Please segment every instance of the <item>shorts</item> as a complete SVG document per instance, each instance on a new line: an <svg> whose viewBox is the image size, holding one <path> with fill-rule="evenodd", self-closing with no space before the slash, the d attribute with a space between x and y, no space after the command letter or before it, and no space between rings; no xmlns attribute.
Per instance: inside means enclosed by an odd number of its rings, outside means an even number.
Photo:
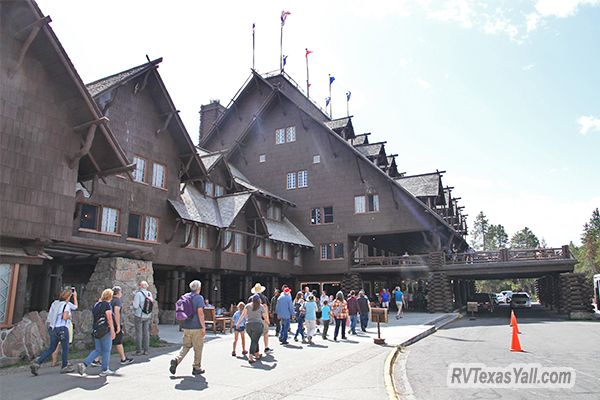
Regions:
<svg viewBox="0 0 600 400"><path fill-rule="evenodd" d="M317 319L321 319L322 317L322 311L317 311L316 313L316 317Z"/></svg>
<svg viewBox="0 0 600 400"><path fill-rule="evenodd" d="M385 302L382 302L382 307L387 308L389 307L389 301L387 302L383 301Z"/></svg>
<svg viewBox="0 0 600 400"><path fill-rule="evenodd" d="M112 344L115 345L121 345L123 342L123 331L121 330L120 332L116 334L115 339L113 339Z"/></svg>
<svg viewBox="0 0 600 400"><path fill-rule="evenodd" d="M234 326L234 331L237 332L243 333L245 330L245 326L240 326L239 328L235 327Z"/></svg>

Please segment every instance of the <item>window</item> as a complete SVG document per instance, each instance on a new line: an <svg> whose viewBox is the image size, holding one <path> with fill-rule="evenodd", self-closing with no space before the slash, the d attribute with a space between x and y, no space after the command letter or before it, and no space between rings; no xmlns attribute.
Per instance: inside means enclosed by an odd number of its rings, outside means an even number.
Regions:
<svg viewBox="0 0 600 400"><path fill-rule="evenodd" d="M315 164L320 163L320 155L314 155L313 158L313 163Z"/></svg>
<svg viewBox="0 0 600 400"><path fill-rule="evenodd" d="M205 182L205 194L209 196L213 196L214 190L214 184L211 182Z"/></svg>
<svg viewBox="0 0 600 400"><path fill-rule="evenodd" d="M291 126L286 128L286 141L289 142L295 142L296 140L296 133L295 126Z"/></svg>
<svg viewBox="0 0 600 400"><path fill-rule="evenodd" d="M133 172L134 181L144 183L146 182L146 160L142 158L135 156L133 157L133 161L136 165L135 168Z"/></svg>
<svg viewBox="0 0 600 400"><path fill-rule="evenodd" d="M87 204L81 204L80 224L80 228L95 230L97 230L98 212L98 207L93 205Z"/></svg>
<svg viewBox="0 0 600 400"><path fill-rule="evenodd" d="M287 174L287 188L288 190L295 189L296 187L296 174L295 172L291 172Z"/></svg>
<svg viewBox="0 0 600 400"><path fill-rule="evenodd" d="M271 241L267 240L265 240L265 247L264 256L268 258L271 258L272 256L272 248Z"/></svg>
<svg viewBox="0 0 600 400"><path fill-rule="evenodd" d="M360 196L355 196L355 213L378 212L379 210L379 199L377 193L372 195Z"/></svg>
<svg viewBox="0 0 600 400"><path fill-rule="evenodd" d="M233 233L229 231L225 231L224 241L224 245L229 244L231 240L230 246L226 250L227 252L234 253L242 254L244 249L243 246L243 235L240 233Z"/></svg>
<svg viewBox="0 0 600 400"><path fill-rule="evenodd" d="M257 247L256 248L256 254L257 256L264 257L265 245L264 240L260 239Z"/></svg>
<svg viewBox="0 0 600 400"><path fill-rule="evenodd" d="M158 218L150 216L146 216L133 213L130 213L128 223L128 232L127 234L128 238L138 239L146 241L151 241L158 242L158 237L159 223Z"/></svg>
<svg viewBox="0 0 600 400"><path fill-rule="evenodd" d="M321 208L313 208L311 212L311 224L314 225L318 225L322 223L321 210Z"/></svg>
<svg viewBox="0 0 600 400"><path fill-rule="evenodd" d="M166 188L166 184L165 173L166 170L164 165L158 163L154 163L153 166L152 182L152 186L159 188Z"/></svg>
<svg viewBox="0 0 600 400"><path fill-rule="evenodd" d="M264 163L266 160L266 155L264 154L260 154L259 157L259 161L260 163Z"/></svg>
<svg viewBox="0 0 600 400"><path fill-rule="evenodd" d="M14 306L16 295L16 289L19 272L19 264L12 264L2 263L0 266L0 327L9 327L12 323Z"/></svg>
<svg viewBox="0 0 600 400"><path fill-rule="evenodd" d="M303 188L308 187L308 171L304 170L298 172L298 188Z"/></svg>
<svg viewBox="0 0 600 400"><path fill-rule="evenodd" d="M342 259L344 258L344 252L343 243L328 243L324 244L321 244L321 260L325 260Z"/></svg>
<svg viewBox="0 0 600 400"><path fill-rule="evenodd" d="M275 133L276 139L276 144L281 144L285 143L285 129L281 128L282 129L276 129Z"/></svg>
<svg viewBox="0 0 600 400"><path fill-rule="evenodd" d="M282 208L277 205L269 205L267 209L267 218L274 220L280 221L281 219L281 209Z"/></svg>
<svg viewBox="0 0 600 400"><path fill-rule="evenodd" d="M302 260L301 253L300 249L297 249L294 254L293 263L296 266L302 266Z"/></svg>
<svg viewBox="0 0 600 400"><path fill-rule="evenodd" d="M189 243L187 247L190 248L207 249L207 231L205 227L198 227L191 225L186 225L186 231L185 242L187 243L189 238ZM190 240L189 235L193 235Z"/></svg>
<svg viewBox="0 0 600 400"><path fill-rule="evenodd" d="M117 233L118 231L119 214L119 210L112 208L106 207L102 207L102 214L101 227L100 231L110 233Z"/></svg>
<svg viewBox="0 0 600 400"><path fill-rule="evenodd" d="M285 260L289 260L289 249L288 245L284 244L283 243L282 250L282 259Z"/></svg>
<svg viewBox="0 0 600 400"><path fill-rule="evenodd" d="M114 208L98 206L89 204L81 204L80 223L80 228L85 229L108 233L119 233L119 210Z"/></svg>
<svg viewBox="0 0 600 400"><path fill-rule="evenodd" d="M329 224L334 222L333 215L333 208L331 205L330 207L316 208L311 209L311 224L314 225L325 224Z"/></svg>
<svg viewBox="0 0 600 400"><path fill-rule="evenodd" d="M235 252L238 253L242 253L244 252L243 239L243 235L240 233L235 233L234 240Z"/></svg>
<svg viewBox="0 0 600 400"><path fill-rule="evenodd" d="M224 192L224 190L223 186L214 184L214 196L217 197L223 196Z"/></svg>

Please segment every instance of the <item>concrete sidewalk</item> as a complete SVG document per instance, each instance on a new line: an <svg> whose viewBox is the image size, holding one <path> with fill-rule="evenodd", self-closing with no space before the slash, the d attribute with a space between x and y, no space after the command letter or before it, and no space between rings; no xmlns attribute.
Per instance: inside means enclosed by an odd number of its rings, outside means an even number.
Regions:
<svg viewBox="0 0 600 400"><path fill-rule="evenodd" d="M181 340L181 334L176 326L161 326L161 338L175 344L159 349L153 349L148 357L136 357L136 363L121 368L116 357L111 358L111 368L117 370L117 375L104 378L98 376L99 368L89 368L87 376L81 377L76 374L60 375L57 368L42 367L39 377L32 377L26 367L4 371L0 379L3 400L17 399L60 398L94 399L101 398L131 398L150 395L154 398L168 398L186 391L193 391L195 398L244 399L297 399L309 397L320 399L345 399L349 396L366 396L377 399L388 398L384 381L384 361L394 347L432 328L431 322L450 316L445 314L407 313L404 318L397 320L392 318L387 326L382 325L381 333L389 345L379 346L372 343L377 333L376 326L370 322L367 334L347 335L348 340L336 342L316 338L313 347L291 339L289 346L281 346L275 336L270 336L270 345L275 351L251 366L242 356L231 357L233 335L207 333L203 356L203 366L207 371L204 375L196 377L191 375L192 353L188 355L178 368L176 376L171 376L168 371L169 361L178 351ZM334 335L330 329L330 339Z"/></svg>

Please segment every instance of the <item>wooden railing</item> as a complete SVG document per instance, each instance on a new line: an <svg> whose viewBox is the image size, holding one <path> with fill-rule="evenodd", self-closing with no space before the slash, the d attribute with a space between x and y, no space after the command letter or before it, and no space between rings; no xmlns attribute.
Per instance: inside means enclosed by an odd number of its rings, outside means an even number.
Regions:
<svg viewBox="0 0 600 400"><path fill-rule="evenodd" d="M381 266L423 265L427 265L429 256L426 254L424 255L415 255L393 256L374 256L358 258L354 258L353 262L353 266L358 267Z"/></svg>

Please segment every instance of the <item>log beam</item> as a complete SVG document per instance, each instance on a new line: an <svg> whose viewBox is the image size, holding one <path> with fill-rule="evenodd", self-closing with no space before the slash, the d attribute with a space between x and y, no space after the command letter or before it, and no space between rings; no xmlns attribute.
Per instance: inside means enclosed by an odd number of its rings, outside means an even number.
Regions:
<svg viewBox="0 0 600 400"><path fill-rule="evenodd" d="M12 77L20 68L23 62L25 56L31 45L35 39L42 27L48 24L52 21L50 16L46 16L37 20L36 21L17 33L17 36L31 28L31 30L27 38L24 42L22 46L14 69L10 75Z"/></svg>

